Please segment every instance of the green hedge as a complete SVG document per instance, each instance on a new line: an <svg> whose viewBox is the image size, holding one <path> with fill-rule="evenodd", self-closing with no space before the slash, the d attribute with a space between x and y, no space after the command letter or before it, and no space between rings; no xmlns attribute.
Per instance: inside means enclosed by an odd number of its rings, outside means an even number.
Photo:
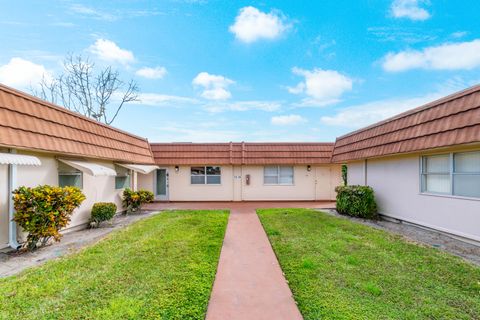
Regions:
<svg viewBox="0 0 480 320"><path fill-rule="evenodd" d="M111 220L115 214L117 210L117 207L115 203L105 202L101 202L99 203L95 203L92 208L91 213L90 227L98 227L101 222Z"/></svg>
<svg viewBox="0 0 480 320"><path fill-rule="evenodd" d="M374 192L372 188L368 186L352 185L350 186L340 186L336 188L337 195L336 200L336 208L339 213L355 217L372 219L377 217L377 205L375 201Z"/></svg>

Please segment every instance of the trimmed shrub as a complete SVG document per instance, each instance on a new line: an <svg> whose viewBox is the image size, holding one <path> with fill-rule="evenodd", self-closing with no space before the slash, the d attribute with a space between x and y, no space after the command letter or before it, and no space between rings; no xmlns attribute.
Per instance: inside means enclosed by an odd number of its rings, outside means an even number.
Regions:
<svg viewBox="0 0 480 320"><path fill-rule="evenodd" d="M107 221L113 218L113 217L116 213L117 209L117 207L115 203L105 202L101 202L99 203L95 203L92 208L91 213L90 226L93 227L97 227L99 226L101 222Z"/></svg>
<svg viewBox="0 0 480 320"><path fill-rule="evenodd" d="M140 190L136 192L128 188L123 191L123 199L122 204L127 210L127 212L135 212L139 210L144 203L149 203L154 200L154 196L152 192L145 190Z"/></svg>
<svg viewBox="0 0 480 320"><path fill-rule="evenodd" d="M60 241L61 235L60 230L68 225L71 216L74 210L79 207L86 197L79 188L67 186L68 187L57 187L46 185L33 188L27 187L21 187L13 191L14 207L16 211L13 220L19 224L28 234L26 243L23 245L29 250L35 250L39 245L45 245L52 238L56 241Z"/></svg>
<svg viewBox="0 0 480 320"><path fill-rule="evenodd" d="M377 218L377 207L374 196L374 192L372 188L368 186L353 185L351 186L339 186L334 190L337 192L336 203L336 208L339 213L355 217L371 219Z"/></svg>

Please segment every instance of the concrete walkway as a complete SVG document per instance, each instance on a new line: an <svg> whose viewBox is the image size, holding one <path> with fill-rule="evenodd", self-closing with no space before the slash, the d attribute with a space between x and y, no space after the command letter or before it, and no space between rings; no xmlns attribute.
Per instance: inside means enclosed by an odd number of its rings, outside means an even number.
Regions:
<svg viewBox="0 0 480 320"><path fill-rule="evenodd" d="M208 308L206 319L211 320L268 320L291 320L302 319L291 292L271 246L256 213L256 209L274 207L331 208L334 204L327 202L246 202L240 203L158 203L147 206L151 210L174 209L230 209L230 215L213 289Z"/></svg>

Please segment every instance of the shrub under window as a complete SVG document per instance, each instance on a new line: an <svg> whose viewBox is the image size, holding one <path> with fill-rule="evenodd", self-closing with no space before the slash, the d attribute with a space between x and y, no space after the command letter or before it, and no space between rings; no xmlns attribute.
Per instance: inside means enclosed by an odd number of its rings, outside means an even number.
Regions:
<svg viewBox="0 0 480 320"><path fill-rule="evenodd" d="M154 195L152 192L145 190L134 191L128 188L126 188L123 193L122 205L126 208L127 212L135 212L139 210L144 203L151 203L154 199Z"/></svg>
<svg viewBox="0 0 480 320"><path fill-rule="evenodd" d="M117 210L117 207L115 203L106 203L102 202L100 203L95 203L92 208L91 215L90 226L93 227L97 227L99 226L101 222L107 221L113 218Z"/></svg>
<svg viewBox="0 0 480 320"><path fill-rule="evenodd" d="M60 230L68 225L71 216L73 212L85 200L85 196L77 187L56 187L45 185L33 188L25 187L21 187L13 191L14 207L16 211L14 219L28 234L25 246L30 250L36 249L39 244L44 245L52 238L56 241L60 241L61 235Z"/></svg>
<svg viewBox="0 0 480 320"><path fill-rule="evenodd" d="M368 186L353 185L351 186L340 186L335 189L337 193L336 202L336 208L339 213L355 217L372 219L377 217L377 207L374 196L374 192L372 188Z"/></svg>

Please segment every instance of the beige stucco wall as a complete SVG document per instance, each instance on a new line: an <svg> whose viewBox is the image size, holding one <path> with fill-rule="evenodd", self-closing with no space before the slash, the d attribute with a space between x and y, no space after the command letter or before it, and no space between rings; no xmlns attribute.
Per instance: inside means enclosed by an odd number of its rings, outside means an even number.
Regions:
<svg viewBox="0 0 480 320"><path fill-rule="evenodd" d="M233 201L233 166L221 166L221 185L198 185L190 183L190 166L179 166L178 172L175 172L174 167L168 167L169 179L169 200L174 201Z"/></svg>
<svg viewBox="0 0 480 320"><path fill-rule="evenodd" d="M117 204L118 211L122 211L121 202L121 193L123 190L115 190L115 177L111 176L101 176L95 177L85 173L83 175L83 186L82 191L85 195L86 199L79 208L74 211L70 224L64 231L68 231L78 227L84 227L89 219L92 206L97 202L113 202ZM32 152L22 151L18 151L19 154L33 155L39 158L42 164L41 166L17 166L17 186L25 186L34 187L40 185L58 185L58 162L54 155ZM8 166L0 166L0 218L2 223L0 223L0 248L7 246L8 240L8 208L6 202L8 181ZM113 162L90 159L89 161L114 169L116 168ZM19 230L20 236L23 236Z"/></svg>
<svg viewBox="0 0 480 320"><path fill-rule="evenodd" d="M337 165L311 166L311 171L307 171L307 165L294 166L294 184L290 186L280 185L264 185L263 181L264 171L264 166L221 166L222 174L221 185L191 185L190 180L190 166L179 166L178 173L173 166L167 167L169 175L169 201L246 201L275 200L330 200L335 199L334 188L341 183L341 167ZM147 175L138 174L138 187L155 192L155 173ZM250 174L250 185L246 185L245 176Z"/></svg>
<svg viewBox="0 0 480 320"><path fill-rule="evenodd" d="M468 238L480 241L480 200L441 196L425 195L420 192L420 154L367 160L367 184L373 187L379 207L379 212L385 215ZM361 163L353 163L348 165L349 184L363 184L361 177L363 170Z"/></svg>
<svg viewBox="0 0 480 320"><path fill-rule="evenodd" d="M365 161L357 161L348 164L347 180L349 185L365 185Z"/></svg>
<svg viewBox="0 0 480 320"><path fill-rule="evenodd" d="M141 189L148 190L154 192L155 192L154 187L154 177L155 171L154 171L146 175L140 173L136 173L136 190Z"/></svg>

